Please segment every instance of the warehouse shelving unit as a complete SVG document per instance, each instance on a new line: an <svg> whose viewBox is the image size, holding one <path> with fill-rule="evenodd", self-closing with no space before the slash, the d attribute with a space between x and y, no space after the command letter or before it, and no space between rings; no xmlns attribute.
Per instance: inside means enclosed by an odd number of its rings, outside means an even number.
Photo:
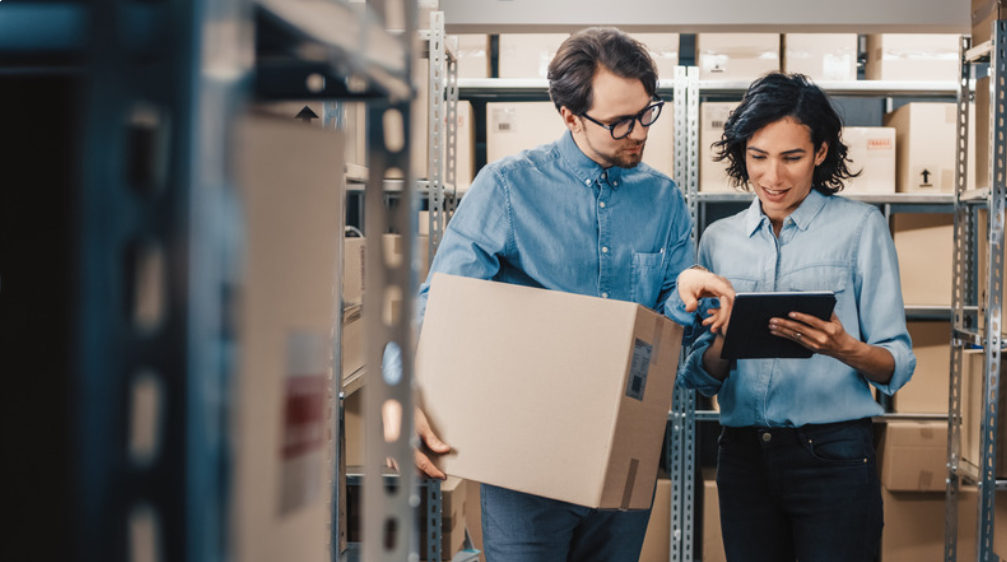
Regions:
<svg viewBox="0 0 1007 562"><path fill-rule="evenodd" d="M954 203L955 221L955 241L952 348L948 430L948 472L946 498L945 561L953 562L958 559L959 498L961 483L973 483L978 486L976 549L976 559L981 562L1001 560L993 547L996 492L1007 490L1007 480L997 479L997 449L1004 446L1003 435L998 435L998 422L1005 413L1000 411L1002 335L1004 214L1007 197L1004 175L1007 170L1007 145L1004 122L1007 69L1007 21L993 22L992 41L973 47L968 37L963 37L961 44L961 67L958 97L956 190ZM976 115L976 119L989 119L988 160L990 185L967 190L969 172L967 156L970 139L969 110L972 100L969 85L974 64L989 61L989 115ZM971 375L963 370L964 352L969 346L983 349L983 366L980 384L981 390L980 459L965 458L962 449L962 425L968 422L962 415L964 377ZM983 207L987 210L986 237L986 270L978 270L979 227L976 210Z"/></svg>

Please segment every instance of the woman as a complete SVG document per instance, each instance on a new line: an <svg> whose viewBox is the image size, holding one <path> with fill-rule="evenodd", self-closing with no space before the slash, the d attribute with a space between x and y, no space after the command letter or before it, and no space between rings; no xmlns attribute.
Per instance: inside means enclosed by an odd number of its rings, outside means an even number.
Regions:
<svg viewBox="0 0 1007 562"><path fill-rule="evenodd" d="M871 385L889 396L909 380L916 364L905 322L896 255L884 216L873 206L834 196L854 174L847 167L847 148L841 141L842 122L822 90L800 75L770 74L754 82L726 123L722 139L715 145L734 186L756 191L757 199L743 212L708 226L700 243L699 263L729 279L739 293L757 291L834 291L837 300L834 312L828 322L796 312L770 321L770 332L812 350L811 359L749 359L730 362L720 358L724 334L705 333L692 347L679 381L707 395L719 394L723 429L719 443L717 478L724 543L728 561L873 561L880 540L883 518L870 418L884 411L872 396Z"/></svg>

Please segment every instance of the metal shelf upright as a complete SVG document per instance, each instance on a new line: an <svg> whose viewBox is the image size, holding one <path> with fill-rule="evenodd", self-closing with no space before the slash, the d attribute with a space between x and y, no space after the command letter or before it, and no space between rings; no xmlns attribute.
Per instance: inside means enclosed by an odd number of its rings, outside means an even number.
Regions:
<svg viewBox="0 0 1007 562"><path fill-rule="evenodd" d="M997 490L1007 490L1007 481L996 479L997 448L1004 445L998 431L1000 382L1003 282L1004 207L1007 196L1005 177L1007 170L1007 128L1004 123L1007 70L1007 20L993 22L992 41L973 48L969 37L962 37L957 120L957 152L955 208L955 240L951 374L949 393L948 470L946 494L945 562L957 561L960 487L963 482L974 482L978 488L976 558L980 562L1000 560L993 550L995 501ZM969 87L973 63L989 61L989 115L977 115L977 119L989 119L988 160L990 185L976 195L966 188L968 182L969 108L972 102ZM977 345L982 347L984 356L981 385L980 459L967 459L963 456L961 435L963 420L962 413L965 348ZM982 205L987 209L986 271L977 269L979 226L975 211ZM980 304L982 288L986 293L985 308Z"/></svg>

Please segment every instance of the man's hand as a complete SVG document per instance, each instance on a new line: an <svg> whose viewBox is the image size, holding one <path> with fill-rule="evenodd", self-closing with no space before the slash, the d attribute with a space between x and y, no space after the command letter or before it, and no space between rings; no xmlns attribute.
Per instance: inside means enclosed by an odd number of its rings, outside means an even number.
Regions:
<svg viewBox="0 0 1007 562"><path fill-rule="evenodd" d="M681 272L678 277L677 283L680 296L688 312L693 312L698 309L699 299L714 297L719 299L720 307L710 310L710 316L702 321L703 326L710 326L711 332L716 333L726 333L735 296L735 292L729 280L704 269L690 268Z"/></svg>
<svg viewBox="0 0 1007 562"><path fill-rule="evenodd" d="M415 410L414 419L416 430L421 442L419 447L415 450L415 462L417 467L421 472L430 477L443 480L447 477L441 470L437 468L431 460L423 450L423 445L432 452L438 454L443 454L449 452L452 448L437 437L430 427L424 412L418 406Z"/></svg>

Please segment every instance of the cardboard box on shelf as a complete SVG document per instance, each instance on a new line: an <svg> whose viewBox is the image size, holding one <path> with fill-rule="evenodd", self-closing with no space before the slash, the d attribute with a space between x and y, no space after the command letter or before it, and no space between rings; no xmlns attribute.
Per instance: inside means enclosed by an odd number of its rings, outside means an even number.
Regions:
<svg viewBox="0 0 1007 562"><path fill-rule="evenodd" d="M644 540L639 562L666 562L670 559L671 499L671 484L669 476L662 470L657 479L653 505Z"/></svg>
<svg viewBox="0 0 1007 562"><path fill-rule="evenodd" d="M517 79L542 79L547 78L548 67L562 43L570 35L565 33L523 33L513 34L505 33L499 35L499 61L498 72L500 78Z"/></svg>
<svg viewBox="0 0 1007 562"><path fill-rule="evenodd" d="M716 80L751 81L769 72L779 71L781 67L780 54L780 35L772 33L701 33L696 36L696 53L700 69L699 80Z"/></svg>
<svg viewBox="0 0 1007 562"><path fill-rule="evenodd" d="M942 560L944 556L946 509L945 492L910 492L890 491L882 486L882 498L886 523L883 530L880 562L916 562L924 560ZM975 560L976 498L974 490L963 486L959 497L957 554L958 560Z"/></svg>
<svg viewBox="0 0 1007 562"><path fill-rule="evenodd" d="M1001 19L1007 19L1004 0L971 0L972 45L975 46L987 41L991 41L993 25L995 21Z"/></svg>
<svg viewBox="0 0 1007 562"><path fill-rule="evenodd" d="M364 328L363 309L362 304L356 304L344 308L342 330L342 351L341 360L342 378L344 379L357 372L365 366L366 357Z"/></svg>
<svg viewBox="0 0 1007 562"><path fill-rule="evenodd" d="M948 425L946 421L921 422L907 421L889 421L883 428L878 446L878 460L881 482L890 491L911 491L920 492L945 490L947 474L947 433Z"/></svg>
<svg viewBox="0 0 1007 562"><path fill-rule="evenodd" d="M719 141L723 133L724 124L732 111L738 106L740 102L705 102L700 105L699 158L699 169L698 190L702 192L725 192L732 193L738 191L730 185L726 172L728 163L715 161L716 150L711 147L713 143Z"/></svg>
<svg viewBox="0 0 1007 562"><path fill-rule="evenodd" d="M917 362L911 381L893 395L894 412L902 413L948 414L948 395L950 380L951 332L950 322L942 321L914 321L907 324Z"/></svg>
<svg viewBox="0 0 1007 562"><path fill-rule="evenodd" d="M466 497L468 498L465 511L466 530L470 539L472 547L480 552L479 557L479 562L486 562L482 541L481 508L481 483L470 480L463 480L466 490Z"/></svg>
<svg viewBox="0 0 1007 562"><path fill-rule="evenodd" d="M433 429L454 449L434 461L448 474L595 508L647 509L651 504L680 345L681 327L655 312L632 303L440 274L434 275L417 357L418 398ZM521 469L500 459L520 459Z"/></svg>
<svg viewBox="0 0 1007 562"><path fill-rule="evenodd" d="M953 103L913 102L885 115L883 124L896 129L897 163L897 191L904 193L954 193L955 182L957 105Z"/></svg>
<svg viewBox="0 0 1007 562"><path fill-rule="evenodd" d="M702 523L703 527L702 558L703 562L726 562L726 557L721 528L718 491L716 480L716 469L703 469L703 486Z"/></svg>
<svg viewBox="0 0 1007 562"><path fill-rule="evenodd" d="M488 34L458 34L452 36L457 37L457 70L459 79L481 79L490 77L490 42Z"/></svg>
<svg viewBox="0 0 1007 562"><path fill-rule="evenodd" d="M507 156L515 155L522 151L555 141L567 131L560 115L552 101L544 102L491 102L486 104L487 124L487 162L491 163Z"/></svg>
<svg viewBox="0 0 1007 562"><path fill-rule="evenodd" d="M959 46L960 36L956 34L873 34L866 37L867 60L865 66L865 79L872 80L917 81L957 81L959 72Z"/></svg>
<svg viewBox="0 0 1007 562"><path fill-rule="evenodd" d="M355 392L348 395L343 401L345 449L344 453L345 465L349 467L362 467L366 461L365 436L362 392Z"/></svg>
<svg viewBox="0 0 1007 562"><path fill-rule="evenodd" d="M968 350L964 353L961 396L961 457L974 465L980 465L983 436L981 429L983 410L985 379L985 356L982 350ZM1007 406L1007 394L1004 390L1003 379L1007 370L1002 359L999 375L1000 383L998 397L996 434L999 440L996 449L994 463L995 474L998 479L1007 478L1007 415L1003 414Z"/></svg>
<svg viewBox="0 0 1007 562"><path fill-rule="evenodd" d="M246 246L237 328L240 341L231 424L234 432L233 489L230 511L229 551L238 559L254 562L281 559L295 561L326 558L332 535L329 525L332 438L325 433L331 412L327 398L331 377L331 335L335 322L334 290L341 285L335 275L342 214L343 139L340 134L296 121L255 115L242 118L235 132L237 186L245 206Z"/></svg>
<svg viewBox="0 0 1007 562"><path fill-rule="evenodd" d="M676 33L629 33L632 37L645 44L656 66L659 79L668 80L674 79L676 66L678 66L679 58L680 36Z"/></svg>
<svg viewBox="0 0 1007 562"><path fill-rule="evenodd" d="M417 284L422 283L427 277L429 270L429 236L418 235L414 256L414 261L418 275L417 278ZM395 266L399 264L403 258L404 246L403 248L404 240L402 236L397 234L386 234L382 236L387 259L390 265Z"/></svg>
<svg viewBox="0 0 1007 562"><path fill-rule="evenodd" d="M842 138L848 149L848 157L852 162L847 164L852 171L860 171L860 175L845 182L844 193L890 194L895 192L896 176L895 170L896 158L896 133L893 127L843 127Z"/></svg>
<svg viewBox="0 0 1007 562"><path fill-rule="evenodd" d="M900 275L904 303L908 305L951 306L953 263L953 215L941 213L897 213L892 218L894 244L898 255Z"/></svg>
<svg viewBox="0 0 1007 562"><path fill-rule="evenodd" d="M466 521L466 513L469 500L467 493L468 489L464 480L453 476L448 476L446 480L440 482L441 494L441 550L442 560L448 561L452 560L453 556L464 548ZM426 560L427 548L427 520L425 516L418 517L420 542L419 547L419 554L422 560ZM420 504L417 514L427 514L426 494L421 491ZM478 495L473 501L479 501Z"/></svg>
<svg viewBox="0 0 1007 562"><path fill-rule="evenodd" d="M365 252L365 239L361 237L345 237L343 244L343 281L342 298L345 306L363 303L363 291L365 284L364 256Z"/></svg>
<svg viewBox="0 0 1007 562"><path fill-rule="evenodd" d="M473 109L469 101L462 100L457 103L456 124L456 173L455 186L459 195L465 192L471 184L475 174L475 127ZM448 170L445 168L445 182L448 178Z"/></svg>
<svg viewBox="0 0 1007 562"><path fill-rule="evenodd" d="M857 75L858 36L854 33L790 33L782 35L784 72L805 74L815 81L856 81Z"/></svg>

